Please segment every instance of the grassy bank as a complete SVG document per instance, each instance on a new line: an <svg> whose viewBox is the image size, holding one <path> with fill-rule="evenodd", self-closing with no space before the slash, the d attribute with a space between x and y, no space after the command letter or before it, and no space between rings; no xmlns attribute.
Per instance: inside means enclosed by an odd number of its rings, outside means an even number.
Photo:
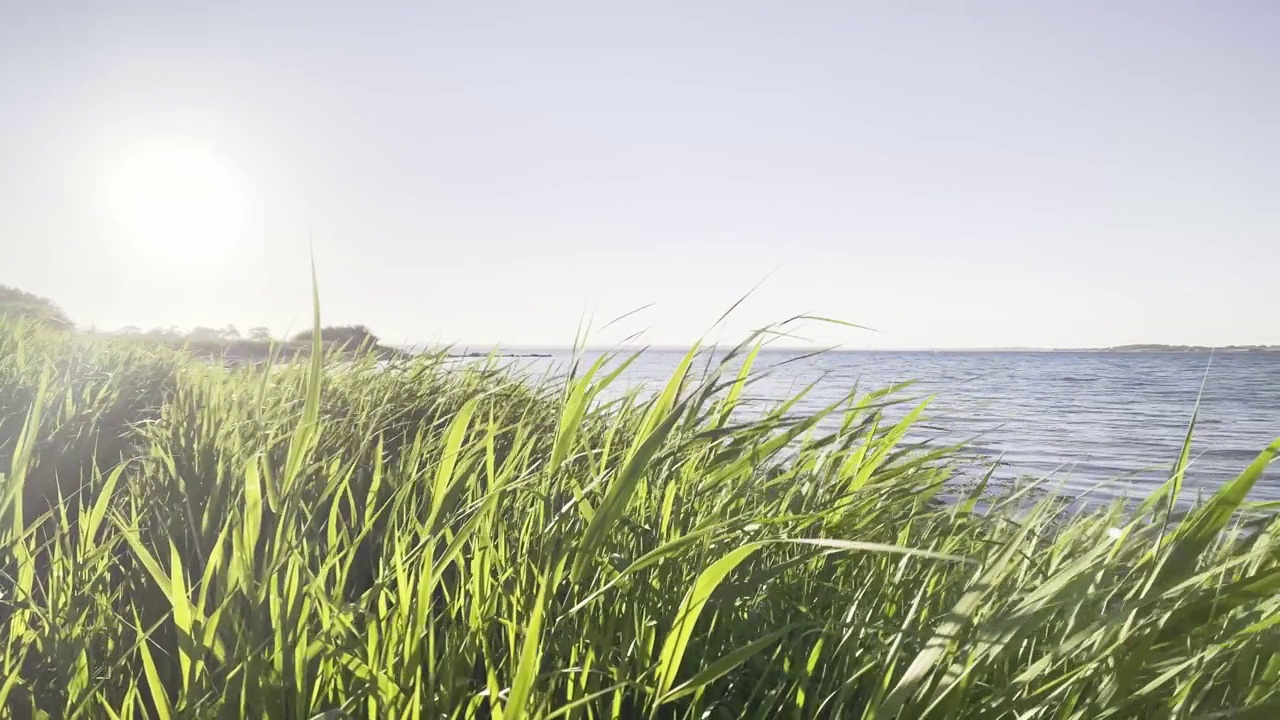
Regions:
<svg viewBox="0 0 1280 720"><path fill-rule="evenodd" d="M1181 520L1165 515L1180 474L1136 514L1077 510L1025 490L974 486L968 500L943 504L935 496L953 478L947 450L902 446L915 412L896 425L881 416L894 393L856 394L816 415L795 416L788 402L748 422L733 414L753 355L736 353L726 372L695 383L692 355L657 395L597 402L613 371L579 367L573 380L532 381L492 365L459 366L428 354L380 371L375 360L215 368L170 348L94 341L10 323L0 326L0 705L19 717L405 717L918 718L1275 717L1280 710L1280 526L1265 519L1244 527L1239 505L1280 447L1275 444L1218 495ZM824 416L841 419L833 433L817 429Z"/></svg>

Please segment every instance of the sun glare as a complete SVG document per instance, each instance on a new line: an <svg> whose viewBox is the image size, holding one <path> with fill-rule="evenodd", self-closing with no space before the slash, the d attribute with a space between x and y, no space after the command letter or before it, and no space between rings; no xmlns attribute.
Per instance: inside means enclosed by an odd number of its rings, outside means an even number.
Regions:
<svg viewBox="0 0 1280 720"><path fill-rule="evenodd" d="M197 147L180 145L156 145L131 153L118 165L110 179L110 206L122 237L147 257L172 261L205 262L226 255L243 239L248 217L248 198L234 172L214 155Z"/></svg>

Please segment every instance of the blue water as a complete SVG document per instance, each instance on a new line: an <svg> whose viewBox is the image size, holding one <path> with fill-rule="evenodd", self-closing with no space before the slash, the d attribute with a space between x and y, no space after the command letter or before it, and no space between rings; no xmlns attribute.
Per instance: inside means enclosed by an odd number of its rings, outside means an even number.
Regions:
<svg viewBox="0 0 1280 720"><path fill-rule="evenodd" d="M909 380L919 381L904 396L933 396L925 424L914 434L917 440L932 438L939 442L972 438L970 449L985 458L1003 458L998 476L1052 476L1052 483L1071 494L1091 490L1097 496L1142 496L1165 480L1177 456L1203 384L1187 487L1190 498L1210 491L1235 476L1280 433L1280 353L1182 353L1024 352L832 352L798 360L799 352L763 352L756 367L772 370L747 392L757 408L773 403L816 381L819 385L796 407L799 412L815 410L831 403L855 386L866 391ZM681 352L647 351L619 380L624 385L654 388L662 385L680 360ZM1277 462L1250 497L1255 500L1280 500L1280 466ZM563 351L553 351L554 358L517 361L537 372L564 367L570 355Z"/></svg>

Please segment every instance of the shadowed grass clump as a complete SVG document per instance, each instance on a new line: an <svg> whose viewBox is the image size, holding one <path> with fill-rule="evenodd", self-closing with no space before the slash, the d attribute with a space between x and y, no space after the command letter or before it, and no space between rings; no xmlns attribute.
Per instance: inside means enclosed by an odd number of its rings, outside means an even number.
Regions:
<svg viewBox="0 0 1280 720"><path fill-rule="evenodd" d="M747 419L735 409L752 379L753 345L741 347L710 372L695 372L693 351L652 397L615 392L617 363L574 368L569 377L533 379L493 364L459 365L435 354L394 361L324 357L273 366L222 368L161 348L83 340L10 321L0 326L0 702L16 717L737 718L1141 718L1276 717L1280 710L1280 528L1266 507L1242 513L1247 493L1280 449L1279 441L1217 495L1187 514L1172 515L1188 454L1175 464L1168 484L1139 508L1082 509L1019 487L993 490L984 482L954 502L937 498L959 486L952 451L904 444L923 407L892 423L884 413L896 393L852 394L815 415L796 414L791 400Z"/></svg>

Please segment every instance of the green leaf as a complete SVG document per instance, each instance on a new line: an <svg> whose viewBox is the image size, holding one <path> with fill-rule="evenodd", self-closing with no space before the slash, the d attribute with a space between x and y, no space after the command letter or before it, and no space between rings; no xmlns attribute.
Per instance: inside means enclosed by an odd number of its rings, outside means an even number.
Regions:
<svg viewBox="0 0 1280 720"><path fill-rule="evenodd" d="M527 624L515 674L505 707L501 712L501 720L520 720L526 715L528 702L531 695L534 680L541 662L541 638L543 621L545 614L547 589L552 583L550 578L544 576L534 601L533 612Z"/></svg>
<svg viewBox="0 0 1280 720"><path fill-rule="evenodd" d="M81 540L85 548L91 547L96 543L97 533L105 517L113 493L124 470L128 467L128 463L121 463L108 475L102 486L98 491L98 495L90 509L81 521L82 525Z"/></svg>
<svg viewBox="0 0 1280 720"><path fill-rule="evenodd" d="M896 717L926 678L942 661L952 643L957 642L961 634L972 622L984 598L993 591L1013 559L1022 547L1034 524L1027 521L1020 532L1010 541L999 555L962 596L940 623L934 634L917 655L895 687L876 710L877 717L892 718Z"/></svg>
<svg viewBox="0 0 1280 720"><path fill-rule="evenodd" d="M690 640L703 609L710 596L732 570L762 547L760 542L745 545L728 553L704 569L687 592L676 614L674 622L664 641L656 670L658 682L656 691L659 701L672 691Z"/></svg>
<svg viewBox="0 0 1280 720"><path fill-rule="evenodd" d="M465 402L453 419L446 433L445 443L432 487L430 516L433 520L442 507L443 502L454 479L454 473L465 437L472 417L477 407L479 398L473 397Z"/></svg>
<svg viewBox="0 0 1280 720"><path fill-rule="evenodd" d="M142 624L135 612L134 617L134 623L140 635L140 641L137 646L139 655L143 664L144 672L153 702L158 720L170 720L173 715L173 710L165 687L161 679L149 647L150 641L143 629Z"/></svg>
<svg viewBox="0 0 1280 720"><path fill-rule="evenodd" d="M575 584L579 581L613 525L622 515L648 465L676 424L683 410L683 403L672 410L657 428L647 435L637 438L637 445L619 475L610 486L581 538L570 577Z"/></svg>
<svg viewBox="0 0 1280 720"><path fill-rule="evenodd" d="M692 677L673 688L658 700L659 705L671 702L698 691L732 671L790 632L795 626L789 625L772 632L759 639L725 654L708 665Z"/></svg>
<svg viewBox="0 0 1280 720"><path fill-rule="evenodd" d="M578 432L591 399L591 379L607 359L601 356L582 377L573 381L564 405L560 413L558 426L548 467L548 473L555 473L567 457Z"/></svg>
<svg viewBox="0 0 1280 720"><path fill-rule="evenodd" d="M1170 542L1168 554L1148 583L1147 590L1167 584L1194 571L1197 560L1203 551L1225 527L1267 468L1280 454L1280 439L1276 439L1241 474L1218 490L1207 503L1195 510L1185 518L1175 531Z"/></svg>

